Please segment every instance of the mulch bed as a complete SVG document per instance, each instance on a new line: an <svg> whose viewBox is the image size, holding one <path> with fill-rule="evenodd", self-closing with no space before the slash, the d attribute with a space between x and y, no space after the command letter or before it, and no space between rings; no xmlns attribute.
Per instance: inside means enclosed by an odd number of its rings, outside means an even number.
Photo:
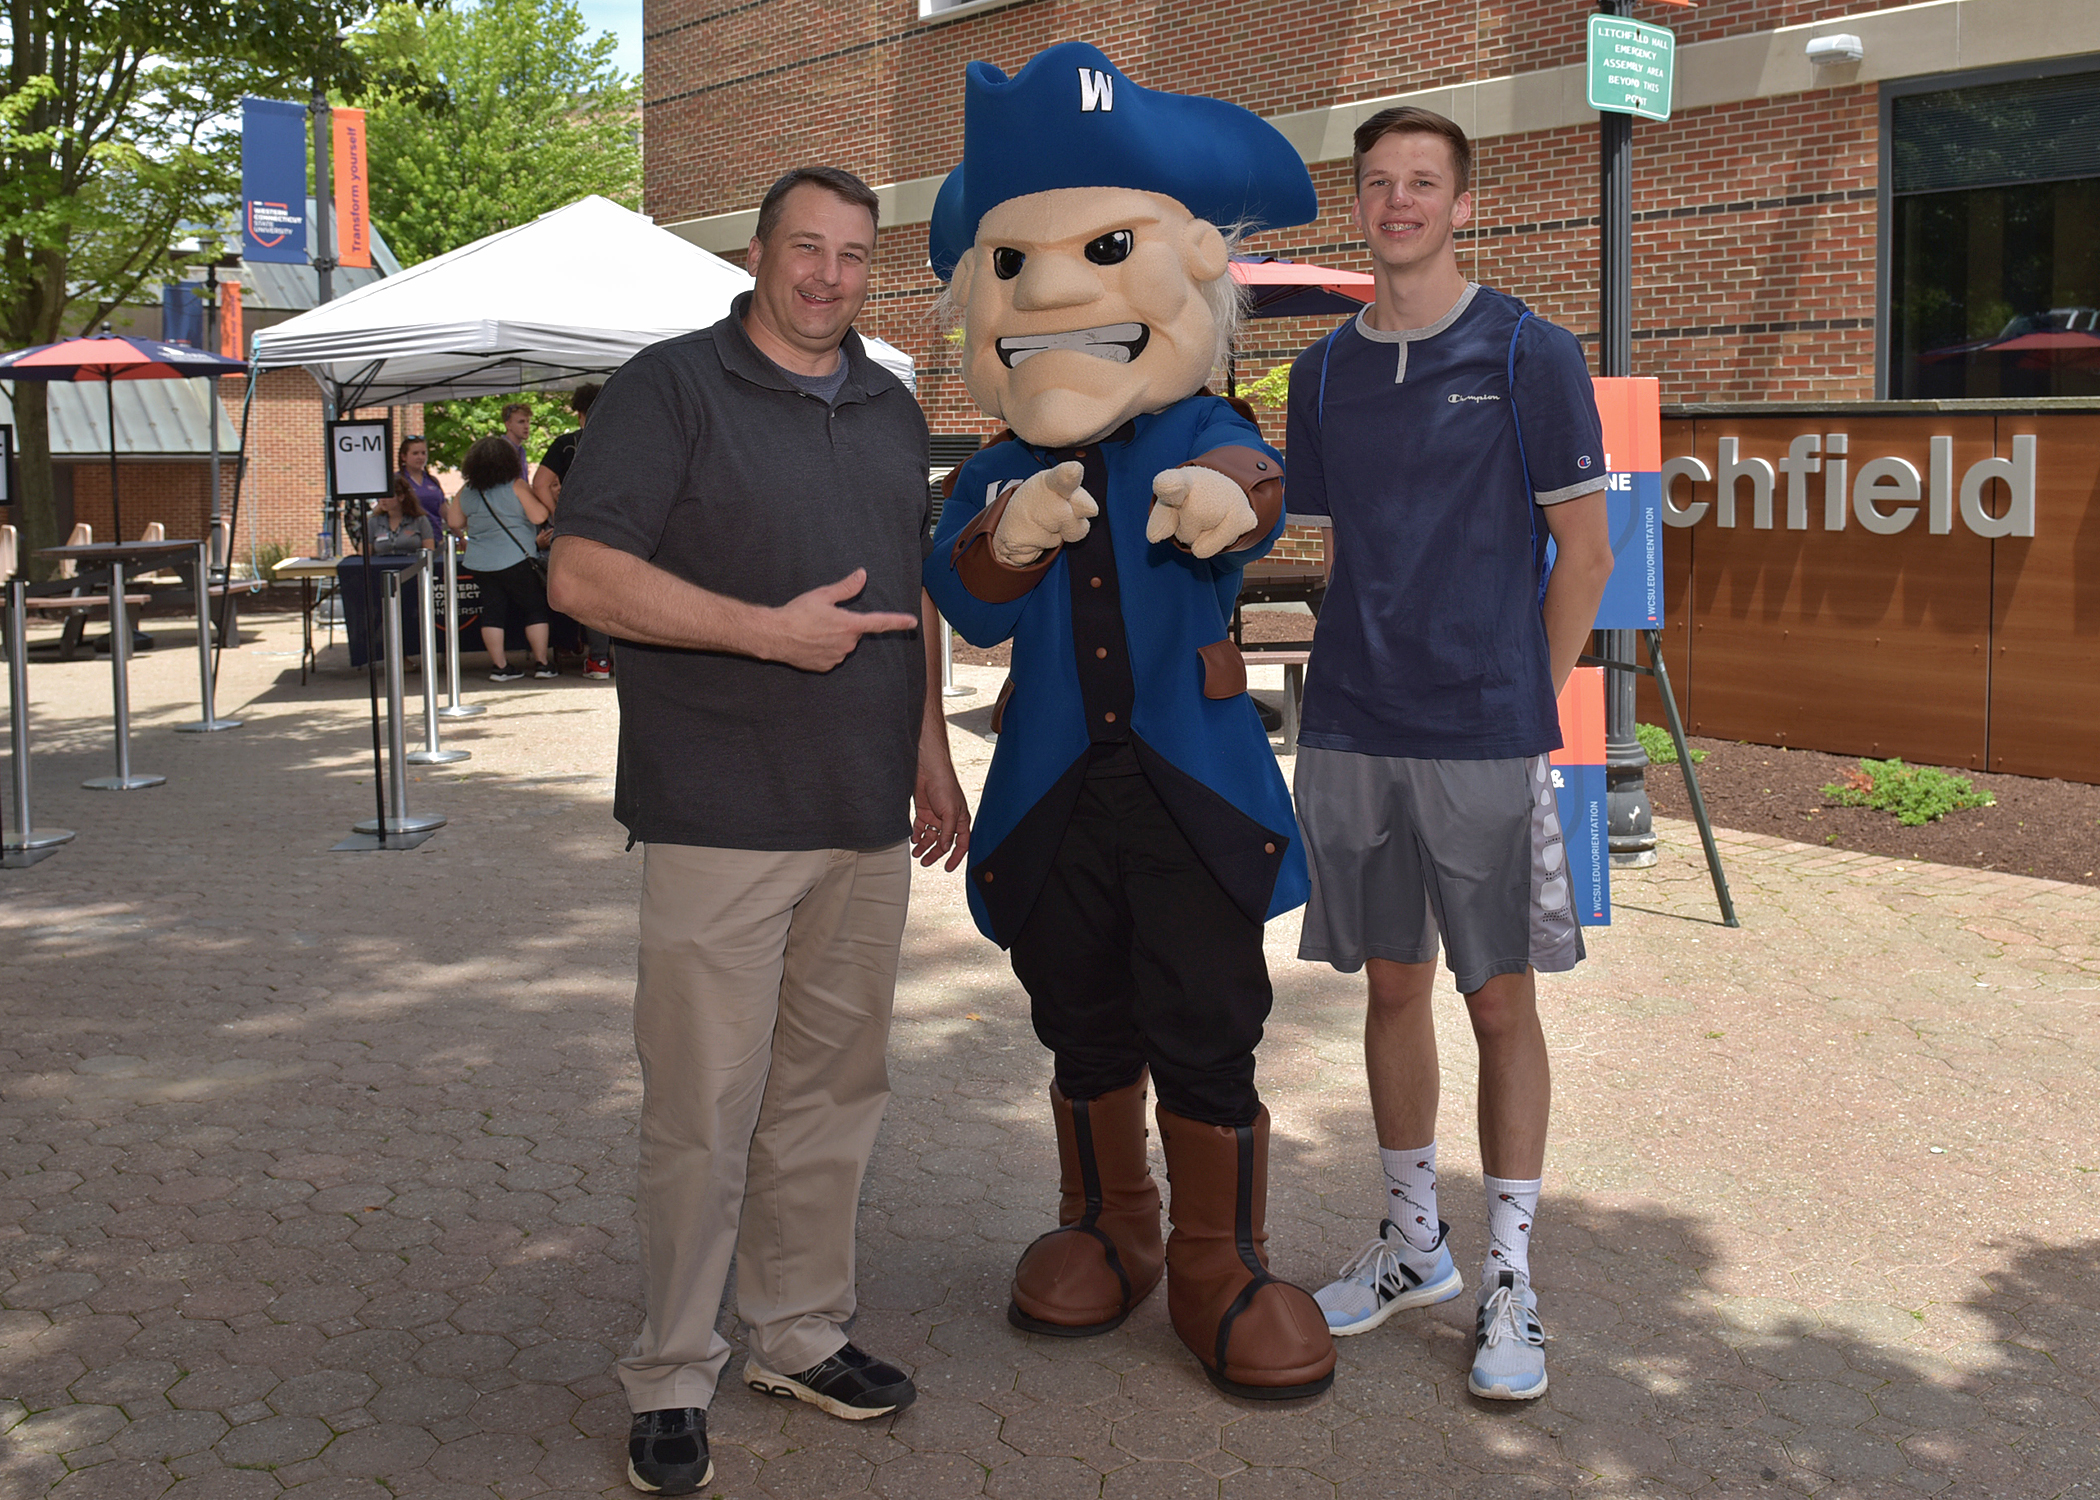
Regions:
<svg viewBox="0 0 2100 1500"><path fill-rule="evenodd" d="M1953 770L1996 798L1994 806L1954 810L1935 822L1905 828L1892 813L1832 804L1821 789L1857 769L1858 758L1693 737L1690 745L1710 752L1695 768L1710 815L1717 826L1861 852L2094 885L2100 884L2100 785ZM1660 816L1689 819L1691 810L1678 766L1650 768L1646 783L1654 810Z"/></svg>

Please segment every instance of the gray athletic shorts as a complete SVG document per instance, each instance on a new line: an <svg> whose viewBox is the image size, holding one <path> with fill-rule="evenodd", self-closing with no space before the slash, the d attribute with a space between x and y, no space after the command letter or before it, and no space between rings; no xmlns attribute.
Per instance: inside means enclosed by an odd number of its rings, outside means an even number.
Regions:
<svg viewBox="0 0 2100 1500"><path fill-rule="evenodd" d="M1584 955L1547 756L1493 760L1438 760L1388 758L1300 746L1293 789L1312 875L1298 956L1356 973L1370 957L1411 964L1433 961L1441 940L1460 993L1471 994L1497 975L1533 968L1547 972L1569 971Z"/></svg>

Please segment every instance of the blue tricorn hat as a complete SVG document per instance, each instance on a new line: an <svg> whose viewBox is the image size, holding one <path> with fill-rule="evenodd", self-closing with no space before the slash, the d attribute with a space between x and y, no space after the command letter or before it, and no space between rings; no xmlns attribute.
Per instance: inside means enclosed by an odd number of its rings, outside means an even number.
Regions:
<svg viewBox="0 0 2100 1500"><path fill-rule="evenodd" d="M1305 164L1285 136L1258 115L1223 100L1147 90L1131 83L1099 49L1082 42L1064 42L1037 55L1011 78L989 63L972 61L966 70L963 161L947 176L938 193L929 231L929 262L944 281L973 242L984 214L1012 198L1061 188L1132 188L1179 200L1193 215L1224 228L1239 222L1258 230L1307 223L1318 217L1317 195Z"/></svg>

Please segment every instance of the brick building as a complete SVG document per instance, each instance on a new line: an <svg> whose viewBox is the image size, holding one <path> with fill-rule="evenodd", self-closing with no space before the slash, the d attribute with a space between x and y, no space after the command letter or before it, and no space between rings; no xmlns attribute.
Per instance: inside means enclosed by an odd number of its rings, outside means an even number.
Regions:
<svg viewBox="0 0 2100 1500"><path fill-rule="evenodd" d="M2100 305L2100 264L2078 246L2100 238L2100 168L2050 127L2100 98L2100 6L2089 0L1942 0L1885 8L1852 0L1707 0L1694 11L1647 4L1639 12L1678 33L1675 117L1636 125L1634 373L1661 376L1665 402L1861 399L1883 394L1999 394L1991 359L1915 364L1919 339L1935 348L1990 338L2012 315ZM982 429L927 314L939 283L923 268L927 217L940 179L959 157L962 67L981 58L1011 71L1043 47L1072 37L1096 43L1145 86L1224 96L1275 121L1307 157L1324 206L1317 224L1260 237L1254 250L1365 269L1348 216L1349 130L1377 107L1418 102L1453 116L1476 138L1475 221L1460 249L1464 268L1594 341L1597 177L1596 115L1584 103L1585 7L1574 0L1427 0L1418 6L1357 8L1326 0L1225 0L1205 6L1066 0L766 0L728 7L705 0L652 0L645 34L646 208L660 223L725 256L741 256L764 188L786 166L817 159L847 165L881 188L885 209L876 287L862 324L912 353L935 432ZM1243 376L1283 362L1327 324L1255 323L1239 349ZM1964 129L1993 139L1951 170L1906 168L1904 131L1932 146ZM2011 264L2037 213L2062 251L2048 267ZM1811 63L1807 42L1839 33L1860 39L1859 60ZM2046 393L2100 393L2090 370L2071 369Z"/></svg>

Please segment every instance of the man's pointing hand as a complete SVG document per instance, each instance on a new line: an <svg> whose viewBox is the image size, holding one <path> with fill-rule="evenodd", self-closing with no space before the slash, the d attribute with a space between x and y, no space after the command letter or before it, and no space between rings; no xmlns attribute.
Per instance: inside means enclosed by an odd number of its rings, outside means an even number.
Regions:
<svg viewBox="0 0 2100 1500"><path fill-rule="evenodd" d="M863 567L834 583L814 588L772 611L774 628L762 657L813 672L829 672L856 649L863 635L917 629L921 623L919 615L895 612L860 612L841 608L841 603L862 593L868 575Z"/></svg>

